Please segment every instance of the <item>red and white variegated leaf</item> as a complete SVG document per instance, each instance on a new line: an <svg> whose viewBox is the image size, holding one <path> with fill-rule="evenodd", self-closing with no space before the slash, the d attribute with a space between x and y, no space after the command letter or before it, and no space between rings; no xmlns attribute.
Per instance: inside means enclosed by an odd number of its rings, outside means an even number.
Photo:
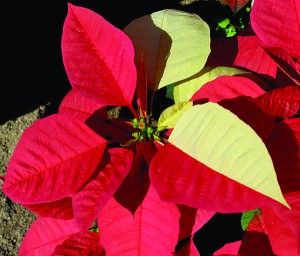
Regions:
<svg viewBox="0 0 300 256"><path fill-rule="evenodd" d="M69 3L68 6L68 13L63 26L62 43L62 50L63 60L67 74L73 88L77 89L89 99L95 101L99 100L101 104L123 106L131 106L131 102L133 98L136 85L136 70L134 62L134 49L131 41L125 33L108 22L101 16L90 10L82 7L78 7Z"/></svg>
<svg viewBox="0 0 300 256"><path fill-rule="evenodd" d="M87 126L83 123L76 119L66 115L56 114L38 120L25 130L22 135L8 164L6 177L2 188L3 192L12 199L22 204L34 204L55 201L70 196L78 190L88 180L95 170L99 163L107 144L106 140L99 136Z"/></svg>
<svg viewBox="0 0 300 256"><path fill-rule="evenodd" d="M250 1L252 0L226 0L227 6L228 4L231 10L232 10L233 14L235 14L241 9Z"/></svg>
<svg viewBox="0 0 300 256"><path fill-rule="evenodd" d="M262 205L270 205L272 197L275 202L279 202L289 207L282 195L271 158L264 144L254 131L231 112L214 103L192 106L181 118L170 135L169 140L171 144L167 144L155 154L150 165L150 179L163 200L184 204L197 208L201 208L223 212L239 212L256 208ZM212 195L211 191L217 194Z"/></svg>
<svg viewBox="0 0 300 256"><path fill-rule="evenodd" d="M276 63L264 50L261 46L262 42L253 31L250 25L247 28L243 29L237 33L236 37L217 37L212 39L211 46L211 53L207 61L206 65L211 66L230 66L244 68L255 73L272 78L276 78L277 67Z"/></svg>
<svg viewBox="0 0 300 256"><path fill-rule="evenodd" d="M299 0L274 1L255 0L252 9L250 13L250 21L252 25L253 29L258 36L265 45L271 47L278 47L284 49L288 52L290 56L299 59L300 57L300 27L299 23L300 15L300 4Z"/></svg>
<svg viewBox="0 0 300 256"><path fill-rule="evenodd" d="M86 231L84 232L80 232L73 235L67 239L61 244L57 246L56 245L55 251L50 255L53 256L61 256L65 255L80 256L93 256L91 255L100 256L104 256L106 255L105 251L100 242L100 234L95 232L90 232Z"/></svg>
<svg viewBox="0 0 300 256"><path fill-rule="evenodd" d="M83 189L73 195L73 206L75 219L79 227L83 230L87 230L91 225L107 202L113 195L117 189L123 181L128 173L131 167L133 159L133 155L132 151L124 148L112 148L108 150L108 155L104 154L102 161L104 161L105 166L101 168L98 176L87 184Z"/></svg>
<svg viewBox="0 0 300 256"><path fill-rule="evenodd" d="M267 232L265 227L264 218L261 214L255 213L254 217L253 217L248 226L243 236L242 243L239 250L239 254L238 255L248 256L259 255L263 255L276 256L273 251L270 241L267 235Z"/></svg>
<svg viewBox="0 0 300 256"><path fill-rule="evenodd" d="M253 102L266 113L272 116L280 118L290 118L298 112L300 108L300 87L291 85L284 87L273 89L251 100Z"/></svg>
<svg viewBox="0 0 300 256"><path fill-rule="evenodd" d="M19 249L19 256L41 256L50 255L55 251L55 247L76 233L80 232L78 228L74 219L69 220L65 220L50 218L44 218L40 217L35 220L27 231Z"/></svg>
<svg viewBox="0 0 300 256"><path fill-rule="evenodd" d="M273 162L279 184L283 193L284 194L290 192L296 191L300 191L300 166L299 162L300 156L300 118L294 118L286 120L277 123L273 133L269 139L269 140L265 142Z"/></svg>
<svg viewBox="0 0 300 256"><path fill-rule="evenodd" d="M245 211L259 207L263 205L271 205L275 202L268 197L244 185L217 172L191 157L173 145L169 143L159 150L152 160L150 167L150 176L151 182L158 192L163 201L170 202L174 202L188 205L191 207L213 211L228 213Z"/></svg>
<svg viewBox="0 0 300 256"><path fill-rule="evenodd" d="M70 197L66 197L59 200L44 203L34 204L29 205L23 204L23 206L31 211L40 217L47 217L67 220L68 219L73 219L74 217L72 202L72 198Z"/></svg>
<svg viewBox="0 0 300 256"><path fill-rule="evenodd" d="M107 119L107 111L105 105L101 103L101 99L99 99L95 100L95 99L84 94L79 90L72 88L68 93L63 99L59 107L58 113L61 114L65 114L70 115L84 122L91 116L94 115L100 116L104 118L106 117Z"/></svg>
<svg viewBox="0 0 300 256"><path fill-rule="evenodd" d="M116 202L114 198L111 198L98 217L98 226L101 231L101 242L106 251L107 255L114 256L122 255L123 256L172 256L177 242L179 229L179 212L175 204L164 203L159 198L154 188L151 185L143 202L139 207L133 216L131 212Z"/></svg>
<svg viewBox="0 0 300 256"><path fill-rule="evenodd" d="M265 91L251 79L246 77L239 77L221 76L214 80L207 83L194 94L191 99L196 102L202 99L212 102L217 102L225 108L229 110L250 126L261 138L264 142L269 137L273 130L275 122L275 118L270 116L265 113L250 101L251 97L255 98L265 93Z"/></svg>
<svg viewBox="0 0 300 256"><path fill-rule="evenodd" d="M296 192L291 192L284 195L287 201L291 207L291 210L287 210L283 207L278 206L271 208L261 208L264 217L265 227L273 249L276 255L281 255L298 256L300 253L300 191L294 191Z"/></svg>

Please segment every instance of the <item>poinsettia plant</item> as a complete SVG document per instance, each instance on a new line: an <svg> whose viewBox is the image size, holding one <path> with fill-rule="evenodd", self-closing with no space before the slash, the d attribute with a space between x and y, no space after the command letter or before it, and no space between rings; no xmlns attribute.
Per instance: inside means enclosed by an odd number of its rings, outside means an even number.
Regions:
<svg viewBox="0 0 300 256"><path fill-rule="evenodd" d="M171 9L162 10L134 20L121 31L92 10L69 3L62 35L62 53L65 69L72 87L61 103L57 113L38 120L25 130L14 151L7 168L2 190L8 197L24 206L38 216L27 232L20 247L19 255L249 255L299 255L300 241L300 166L300 121L299 117L300 95L300 46L299 6L296 0L290 0L284 3L255 0L251 10L251 24L233 37L211 37L209 25L197 14ZM235 230L235 236L229 236Z"/></svg>

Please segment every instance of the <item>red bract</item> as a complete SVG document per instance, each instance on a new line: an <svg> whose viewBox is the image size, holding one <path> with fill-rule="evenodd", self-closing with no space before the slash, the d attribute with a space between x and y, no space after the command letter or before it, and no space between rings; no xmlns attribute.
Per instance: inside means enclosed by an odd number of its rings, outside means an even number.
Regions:
<svg viewBox="0 0 300 256"><path fill-rule="evenodd" d="M271 116L279 118L288 118L294 116L299 111L300 107L300 87L295 86L291 85L290 86L286 86L282 88L277 88L269 91L264 94L259 96L252 100L256 105L260 107L263 111Z"/></svg>
<svg viewBox="0 0 300 256"><path fill-rule="evenodd" d="M260 0L255 0L250 25L232 38L213 38L210 46L208 25L196 15L169 9L140 18L121 31L99 15L88 9L69 4L62 36L62 54L65 67L72 88L60 104L58 113L39 120L25 130L9 162L2 189L7 196L39 216L27 231L19 251L19 255L90 255L171 256L222 255L285 255L298 255L300 246L299 235L300 146L299 91L299 51L295 45L299 38L291 34L291 29L299 33L299 3L291 0L288 8ZM241 213L259 208L262 212L248 221L248 228L244 231L241 226ZM176 102L173 92L177 88L180 94L193 95L188 102ZM285 14L291 15L289 31L282 37L288 23L278 23ZM216 66L231 67L231 74L224 75L225 69L211 73ZM230 6L238 9L248 1L228 2ZM239 235L229 236L233 229ZM207 237L212 239L207 243L203 243Z"/></svg>

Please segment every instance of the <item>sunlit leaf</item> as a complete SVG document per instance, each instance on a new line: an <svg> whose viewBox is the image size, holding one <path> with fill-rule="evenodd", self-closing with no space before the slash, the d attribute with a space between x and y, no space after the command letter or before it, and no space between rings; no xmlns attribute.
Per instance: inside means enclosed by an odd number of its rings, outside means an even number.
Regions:
<svg viewBox="0 0 300 256"><path fill-rule="evenodd" d="M206 66L198 73L191 78L187 80L185 80L181 82L175 83L174 91L173 91L175 103L180 102L188 101L192 97L194 93L200 89L204 84L215 79L220 76L225 75L230 75L249 74L251 73L237 68L224 67L220 66L219 67L213 66Z"/></svg>
<svg viewBox="0 0 300 256"><path fill-rule="evenodd" d="M282 195L271 158L264 144L253 130L229 111L214 103L207 103L202 105L196 105L186 111L175 127L169 138L170 144L166 144L154 157L150 165L150 179L163 200L185 204L194 207L223 212L244 211L257 208L261 205L274 203L278 202L289 207Z"/></svg>
<svg viewBox="0 0 300 256"><path fill-rule="evenodd" d="M23 132L22 136L17 145L8 165L6 177L2 189L10 198L22 204L32 204L55 201L70 196L82 186L94 172L100 160L107 143L106 140L99 136L87 126L76 119L66 115L56 114L38 120Z"/></svg>
<svg viewBox="0 0 300 256"><path fill-rule="evenodd" d="M176 124L182 115L185 111L193 106L193 102L192 101L188 101L186 102L180 102L173 105L165 109L161 114L158 121L158 128L163 127L164 127L167 129L174 128Z"/></svg>
<svg viewBox="0 0 300 256"><path fill-rule="evenodd" d="M62 41L62 53L64 65L70 82L73 88L78 90L87 97L107 105L130 106L133 98L136 84L136 68L134 64L134 51L132 43L126 34L108 22L100 15L86 8L76 6L68 3L68 12L63 26Z"/></svg>
<svg viewBox="0 0 300 256"><path fill-rule="evenodd" d="M208 24L197 15L192 13L184 12L173 9L165 9L137 19L133 21L124 28L124 32L129 35L134 44L136 57L135 58L138 67L140 66L141 54L144 53L145 66L148 80L148 87L156 90L173 83L190 77L200 71L204 66L210 51L210 30Z"/></svg>
<svg viewBox="0 0 300 256"><path fill-rule="evenodd" d="M207 103L207 104L195 106L187 111L177 124L169 138L171 143L192 157L218 172L278 201L287 206L278 184L272 161L267 149L255 132L247 125L230 112L215 103ZM259 176L264 180L259 182ZM248 171L249 167L252 171Z"/></svg>
<svg viewBox="0 0 300 256"><path fill-rule="evenodd" d="M255 0L250 14L250 19L253 29L258 36L261 40L266 46L283 48L291 56L295 58L300 58L300 49L299 45L300 39L300 30L299 23L300 11L299 0L291 0L276 2L276 5L271 1L259 0Z"/></svg>
<svg viewBox="0 0 300 256"><path fill-rule="evenodd" d="M37 255L35 256L51 255L54 251L56 246L58 245L71 236L81 231L76 226L74 219L68 220L63 220L51 218L37 218L31 225L26 233L24 238L19 249L19 256L28 256Z"/></svg>
<svg viewBox="0 0 300 256"><path fill-rule="evenodd" d="M298 112L300 108L300 87L291 85L280 88L277 88L269 91L251 100L255 103L255 104L261 108L264 112L272 116L280 118L290 118Z"/></svg>

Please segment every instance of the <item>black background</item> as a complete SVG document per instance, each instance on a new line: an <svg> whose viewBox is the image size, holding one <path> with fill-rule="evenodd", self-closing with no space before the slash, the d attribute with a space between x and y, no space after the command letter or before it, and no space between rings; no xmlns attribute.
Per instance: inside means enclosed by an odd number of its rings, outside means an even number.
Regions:
<svg viewBox="0 0 300 256"><path fill-rule="evenodd" d="M44 105L50 103L47 108L48 112L56 112L57 108L65 94L71 89L63 64L60 45L63 25L68 9L68 3L88 8L96 12L118 28L123 29L128 23L137 18L164 9L171 8L196 13L208 22L223 15L228 15L229 11L227 7L221 6L217 1L203 2L198 1L190 5L182 6L177 1L171 0L158 1L154 0L125 1L121 0L104 0L72 1L54 0L52 1L19 1L21 2L12 1L6 3L1 7L2 11L2 56L1 107L0 124L32 111L40 105Z"/></svg>

